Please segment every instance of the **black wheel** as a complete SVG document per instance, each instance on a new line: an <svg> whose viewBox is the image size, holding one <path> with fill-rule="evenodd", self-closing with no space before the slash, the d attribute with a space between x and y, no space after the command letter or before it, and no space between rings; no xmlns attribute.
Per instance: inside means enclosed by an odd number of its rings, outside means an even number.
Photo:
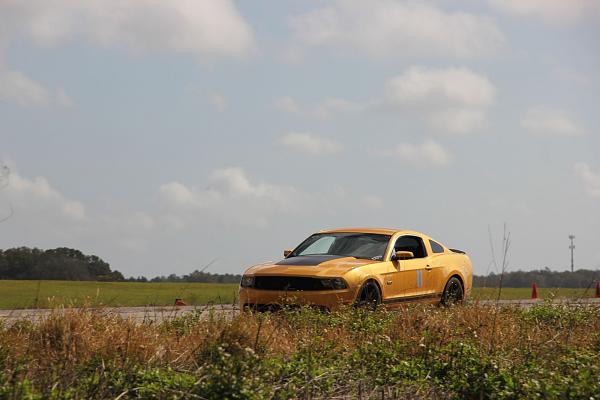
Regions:
<svg viewBox="0 0 600 400"><path fill-rule="evenodd" d="M460 280L456 277L452 277L447 283L443 292L441 302L445 306L455 304L462 303L464 296L464 292L462 284Z"/></svg>
<svg viewBox="0 0 600 400"><path fill-rule="evenodd" d="M369 281L364 284L359 292L355 306L373 310L377 308L377 306L381 304L381 293L377 284L373 281Z"/></svg>

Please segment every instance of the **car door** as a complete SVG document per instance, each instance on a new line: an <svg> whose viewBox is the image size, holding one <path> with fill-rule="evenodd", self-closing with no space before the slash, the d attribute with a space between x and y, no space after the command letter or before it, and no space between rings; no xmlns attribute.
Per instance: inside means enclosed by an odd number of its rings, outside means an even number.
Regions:
<svg viewBox="0 0 600 400"><path fill-rule="evenodd" d="M422 238L415 235L402 235L396 239L392 252L393 255L396 251L409 251L413 253L414 258L405 260L398 260L392 261L396 271L387 274L384 278L387 288L386 292L390 295L385 299L385 303L400 303L414 300L418 300L421 295L426 294L425 288L427 275L426 270L429 260L428 254Z"/></svg>

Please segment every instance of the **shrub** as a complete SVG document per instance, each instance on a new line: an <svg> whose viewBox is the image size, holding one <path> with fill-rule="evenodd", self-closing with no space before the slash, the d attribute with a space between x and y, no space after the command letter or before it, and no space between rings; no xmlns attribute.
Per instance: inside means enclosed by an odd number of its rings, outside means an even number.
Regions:
<svg viewBox="0 0 600 400"><path fill-rule="evenodd" d="M330 313L303 308L268 314L242 313L231 317L216 313L194 313L160 324L140 324L89 310L70 312L58 310L38 323L21 322L0 326L0 399L102 399L107 398L198 399L270 399L347 397L354 398L533 399L563 399L598 398L600 391L600 316L597 309L543 304L527 310L470 305L446 308L411 306L395 312L348 309Z"/></svg>

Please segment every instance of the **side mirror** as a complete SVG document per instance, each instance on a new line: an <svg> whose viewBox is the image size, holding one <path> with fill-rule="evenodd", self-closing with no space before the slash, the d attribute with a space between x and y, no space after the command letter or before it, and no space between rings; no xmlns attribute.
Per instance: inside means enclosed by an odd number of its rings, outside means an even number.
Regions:
<svg viewBox="0 0 600 400"><path fill-rule="evenodd" d="M414 253L409 251L397 251L391 255L393 256L391 257L392 261L401 260L411 259L414 258Z"/></svg>
<svg viewBox="0 0 600 400"><path fill-rule="evenodd" d="M283 252L284 258L286 258L291 254L293 250L289 249L285 249Z"/></svg>

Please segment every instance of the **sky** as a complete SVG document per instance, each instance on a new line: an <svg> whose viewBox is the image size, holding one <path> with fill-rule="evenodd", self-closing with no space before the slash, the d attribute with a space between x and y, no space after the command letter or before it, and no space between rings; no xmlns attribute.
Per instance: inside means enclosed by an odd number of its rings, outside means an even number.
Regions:
<svg viewBox="0 0 600 400"><path fill-rule="evenodd" d="M504 229L510 234L509 269L570 268L569 234L575 234L575 268L600 268L600 2L589 0L334 1L128 0L0 0L0 160L6 168L0 176L0 248L27 246L43 248L72 247L98 255L127 276L185 274L211 263L209 273L239 273L254 263L280 259L284 248L292 248L310 234L321 229L351 227L388 227L418 230L470 255L477 275L494 271L493 254L499 259Z"/></svg>

